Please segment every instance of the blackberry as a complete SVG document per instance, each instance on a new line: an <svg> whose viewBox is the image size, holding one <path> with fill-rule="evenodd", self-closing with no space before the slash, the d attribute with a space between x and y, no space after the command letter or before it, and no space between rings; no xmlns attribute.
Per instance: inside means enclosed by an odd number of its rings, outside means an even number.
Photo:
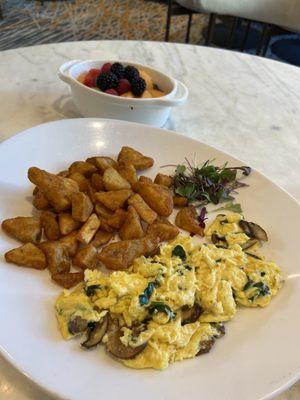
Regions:
<svg viewBox="0 0 300 400"><path fill-rule="evenodd" d="M137 79L132 80L131 85L131 89L134 96L141 97L144 92L146 88L146 81L142 78L140 77Z"/></svg>
<svg viewBox="0 0 300 400"><path fill-rule="evenodd" d="M110 69L110 71L116 75L119 79L124 78L124 67L121 63L115 62L117 63L113 63Z"/></svg>
<svg viewBox="0 0 300 400"><path fill-rule="evenodd" d="M129 65L127 65L124 70L124 77L130 82L135 79L138 79L140 76L138 69L133 66Z"/></svg>
<svg viewBox="0 0 300 400"><path fill-rule="evenodd" d="M116 75L110 72L103 72L97 77L96 82L97 87L101 89L101 90L105 92L107 89L116 88L118 85L118 79Z"/></svg>

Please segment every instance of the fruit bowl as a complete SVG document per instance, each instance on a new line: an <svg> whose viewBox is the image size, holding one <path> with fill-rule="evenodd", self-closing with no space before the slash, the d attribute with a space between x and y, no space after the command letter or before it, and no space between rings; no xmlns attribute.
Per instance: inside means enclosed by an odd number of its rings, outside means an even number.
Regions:
<svg viewBox="0 0 300 400"><path fill-rule="evenodd" d="M97 90L96 88L88 87L77 79L84 73L89 71L94 68L100 69L107 62L113 63L116 61L92 60L87 61L73 60L62 64L59 68L58 75L60 79L70 85L73 100L80 114L86 117L101 117L124 120L148 124L153 126L160 127L164 125L170 114L171 108L185 103L188 96L188 89L183 83L157 70L141 64L117 60L124 65L131 65L146 72L165 94L161 97L145 98L136 98L116 96Z"/></svg>

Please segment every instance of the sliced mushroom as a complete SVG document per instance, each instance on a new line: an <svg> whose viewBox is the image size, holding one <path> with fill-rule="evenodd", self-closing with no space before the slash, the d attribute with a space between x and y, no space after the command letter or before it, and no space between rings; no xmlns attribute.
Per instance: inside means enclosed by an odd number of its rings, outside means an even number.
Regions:
<svg viewBox="0 0 300 400"><path fill-rule="evenodd" d="M181 324L184 325L192 323L198 320L203 311L203 310L199 305L195 303L192 307L185 306L181 308Z"/></svg>
<svg viewBox="0 0 300 400"><path fill-rule="evenodd" d="M262 241L268 241L268 237L267 234L264 229L259 226L258 224L252 222L244 221L246 220L241 220L240 222L239 220L239 225L246 235L253 239L255 238Z"/></svg>
<svg viewBox="0 0 300 400"><path fill-rule="evenodd" d="M90 325L89 326L87 339L81 345L86 348L90 348L94 347L99 344L102 340L107 330L108 326L108 318L107 314L106 314L101 321L96 322Z"/></svg>
<svg viewBox="0 0 300 400"><path fill-rule="evenodd" d="M259 242L255 239L249 239L248 241L240 245L243 251L244 250L249 249L251 247L258 243Z"/></svg>
<svg viewBox="0 0 300 400"><path fill-rule="evenodd" d="M215 342L215 338L212 337L211 339L203 341L199 343L199 350L197 354L195 355L198 356L209 352L213 346Z"/></svg>
<svg viewBox="0 0 300 400"><path fill-rule="evenodd" d="M220 236L216 233L214 233L211 235L211 239L212 243L216 245L217 247L228 248L228 244L226 238L224 236Z"/></svg>
<svg viewBox="0 0 300 400"><path fill-rule="evenodd" d="M147 344L147 342L146 342L141 345L137 347L133 347L124 345L119 338L123 336L122 328L120 328L115 331L113 331L109 334L107 343L106 344L106 350L114 356L120 359L130 359L134 358L146 348Z"/></svg>
<svg viewBox="0 0 300 400"><path fill-rule="evenodd" d="M79 316L76 316L76 317L68 322L68 329L71 334L74 335L84 332L87 329L88 325L88 321L84 319Z"/></svg>
<svg viewBox="0 0 300 400"><path fill-rule="evenodd" d="M224 335L225 335L225 326L222 322L220 323L211 323L211 324L218 332L218 334L214 336L216 337L214 338L218 338Z"/></svg>

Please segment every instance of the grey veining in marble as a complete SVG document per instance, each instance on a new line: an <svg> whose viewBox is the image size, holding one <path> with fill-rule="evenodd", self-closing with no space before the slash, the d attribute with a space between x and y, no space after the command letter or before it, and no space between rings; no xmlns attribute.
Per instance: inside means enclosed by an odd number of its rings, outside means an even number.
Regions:
<svg viewBox="0 0 300 400"><path fill-rule="evenodd" d="M98 42L82 42L64 43L11 50L0 53L0 139L3 140L20 131L38 124L58 119L78 117L79 115L74 107L67 85L60 81L57 76L57 67L68 59L119 59L130 60L156 67L183 81L190 88L190 96L187 104L175 109L166 127L202 141L229 153L262 172L300 201L300 69L285 64L247 55L197 46L147 42L120 42L116 41ZM0 358L0 398L7 400L48 400L47 396L34 387L5 361ZM275 400L300 400L300 382L281 395Z"/></svg>

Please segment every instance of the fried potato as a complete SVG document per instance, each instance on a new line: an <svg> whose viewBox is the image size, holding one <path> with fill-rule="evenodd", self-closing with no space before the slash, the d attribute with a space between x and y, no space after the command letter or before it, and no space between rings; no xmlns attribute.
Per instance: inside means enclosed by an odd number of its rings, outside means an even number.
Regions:
<svg viewBox="0 0 300 400"><path fill-rule="evenodd" d="M132 191L127 189L122 189L124 190L117 190L105 192L99 192L95 194L95 199L104 205L104 206L113 211L123 207L123 206L132 193Z"/></svg>
<svg viewBox="0 0 300 400"><path fill-rule="evenodd" d="M163 241L168 241L174 239L179 233L180 232L178 228L167 220L167 219L162 218L158 218L153 224L148 226L147 233L147 234L151 234L155 236L159 236L160 240Z"/></svg>
<svg viewBox="0 0 300 400"><path fill-rule="evenodd" d="M115 232L116 230L117 229L109 225L105 219L101 219L101 229L106 232L111 233Z"/></svg>
<svg viewBox="0 0 300 400"><path fill-rule="evenodd" d="M86 161L74 161L69 168L69 175L71 175L75 173L79 173L87 177L91 176L93 173L97 171L97 168L92 164Z"/></svg>
<svg viewBox="0 0 300 400"><path fill-rule="evenodd" d="M78 183L79 190L82 192L86 192L88 189L89 182L88 180L82 173L78 172L75 172L69 175L69 179L71 179Z"/></svg>
<svg viewBox="0 0 300 400"><path fill-rule="evenodd" d="M81 226L81 223L77 221L74 220L70 214L66 213L61 213L58 215L59 223L59 227L61 235L67 235L77 229Z"/></svg>
<svg viewBox="0 0 300 400"><path fill-rule="evenodd" d="M173 195L173 202L175 207L183 207L188 205L188 199L186 197L182 197L182 196L175 195L174 197Z"/></svg>
<svg viewBox="0 0 300 400"><path fill-rule="evenodd" d="M86 193L89 197L92 203L95 205L96 201L95 197L96 191L92 186L90 182L89 181Z"/></svg>
<svg viewBox="0 0 300 400"><path fill-rule="evenodd" d="M70 273L69 272L65 273L61 273L53 274L52 277L53 280L62 287L66 289L69 289L78 284L82 281L84 280L84 273L85 272L81 271L80 272Z"/></svg>
<svg viewBox="0 0 300 400"><path fill-rule="evenodd" d="M39 192L39 189L36 185L32 193L33 197L34 196Z"/></svg>
<svg viewBox="0 0 300 400"><path fill-rule="evenodd" d="M28 171L28 177L31 182L38 186L46 198L56 211L61 211L65 210L69 208L71 204L71 198L72 194L78 192L79 190L78 184L74 181L70 179L57 176L35 167L31 167Z"/></svg>
<svg viewBox="0 0 300 400"><path fill-rule="evenodd" d="M126 219L127 213L124 209L119 209L115 211L115 212L112 216L106 219L105 220L107 224L113 228L118 229L120 229Z"/></svg>
<svg viewBox="0 0 300 400"><path fill-rule="evenodd" d="M90 216L83 226L80 229L77 236L78 241L84 244L89 244L90 242L93 238L100 226L100 221L96 214L94 213L90 215Z"/></svg>
<svg viewBox="0 0 300 400"><path fill-rule="evenodd" d="M62 177L68 177L69 173L69 171L68 170L65 170L61 171L55 175Z"/></svg>
<svg viewBox="0 0 300 400"><path fill-rule="evenodd" d="M151 208L160 216L168 216L172 213L173 207L173 200L172 196L171 191L164 187L163 186L152 183L139 182L135 188L137 192L138 192L148 205Z"/></svg>
<svg viewBox="0 0 300 400"><path fill-rule="evenodd" d="M78 231L73 231L73 232L63 237L58 240L58 243L62 245L66 248L67 251L69 256L72 257L76 254L78 247L79 244L77 239Z"/></svg>
<svg viewBox="0 0 300 400"><path fill-rule="evenodd" d="M144 155L134 149L130 147L124 146L121 150L118 156L118 162L121 164L132 164L135 168L137 170L143 170L152 167L154 163L154 161L152 158L144 156Z"/></svg>
<svg viewBox="0 0 300 400"><path fill-rule="evenodd" d="M17 265L36 269L41 270L46 268L46 258L44 254L38 247L31 243L27 243L17 248L13 249L9 251L5 254L5 260L9 263L13 263Z"/></svg>
<svg viewBox="0 0 300 400"><path fill-rule="evenodd" d="M81 222L85 222L93 212L93 204L88 195L85 194L81 192L77 192L79 193L74 193L72 196L72 218L76 221Z"/></svg>
<svg viewBox="0 0 300 400"><path fill-rule="evenodd" d="M59 239L60 235L60 231L57 216L56 214L50 211L43 211L40 218L42 227L44 229L44 233L47 239L50 240L55 240Z"/></svg>
<svg viewBox="0 0 300 400"><path fill-rule="evenodd" d="M144 200L139 194L136 193L130 197L128 201L128 204L135 208L141 219L146 222L150 225L151 224L155 221L157 217L157 213L150 208Z"/></svg>
<svg viewBox="0 0 300 400"><path fill-rule="evenodd" d="M159 243L159 238L152 235L146 235L144 238L132 240L128 240L117 242L110 244L103 248L103 249L99 255L99 260L108 268L114 270L124 270L131 266L135 258L148 254L156 249Z"/></svg>
<svg viewBox="0 0 300 400"><path fill-rule="evenodd" d="M176 217L175 222L175 223L178 227L183 229L191 233L197 234L201 236L204 236L204 232L203 228L200 227L197 219L198 215L197 216L196 208L193 206L188 206L190 207L185 207L179 210Z"/></svg>
<svg viewBox="0 0 300 400"><path fill-rule="evenodd" d="M92 164L99 170L103 173L107 168L111 167L116 168L117 166L117 162L111 158L109 157L91 157L86 160L86 161Z"/></svg>
<svg viewBox="0 0 300 400"><path fill-rule="evenodd" d="M8 234L24 243L30 242L34 244L39 243L41 238L42 232L41 226L40 219L36 217L18 217L14 218L7 219L2 222L2 229Z"/></svg>
<svg viewBox="0 0 300 400"><path fill-rule="evenodd" d="M109 167L104 171L103 178L103 183L107 191L118 190L126 189L130 189L131 187L128 181L123 178L118 172L117 170L111 167Z"/></svg>
<svg viewBox="0 0 300 400"><path fill-rule="evenodd" d="M128 207L127 215L124 222L119 231L119 235L122 240L138 239L143 237L144 236L144 232L141 223L139 215L135 209L131 206Z"/></svg>
<svg viewBox="0 0 300 400"><path fill-rule="evenodd" d="M47 262L47 266L51 274L53 274L65 272L69 272L71 267L71 260L68 253L67 248L57 241L48 241L39 244L39 247L45 255Z"/></svg>
<svg viewBox="0 0 300 400"><path fill-rule="evenodd" d="M131 164L120 164L117 168L119 174L131 185L132 189L137 182L137 176L135 167Z"/></svg>
<svg viewBox="0 0 300 400"><path fill-rule="evenodd" d="M114 212L110 210L100 203L98 201L95 206L95 211L98 216L100 219L105 218L105 219L109 218L113 216Z"/></svg>
<svg viewBox="0 0 300 400"><path fill-rule="evenodd" d="M103 181L103 177L98 173L93 173L90 179L90 180L92 188L96 190L97 191L101 191L105 189Z"/></svg>
<svg viewBox="0 0 300 400"><path fill-rule="evenodd" d="M33 206L39 210L43 210L48 209L50 208L50 204L42 192L38 189L36 193L33 198Z"/></svg>
<svg viewBox="0 0 300 400"><path fill-rule="evenodd" d="M168 188L172 185L173 179L172 177L164 174L158 173L155 178L154 183L164 186L168 187Z"/></svg>
<svg viewBox="0 0 300 400"><path fill-rule="evenodd" d="M138 180L138 182L149 183L151 184L152 183L154 182L150 179L152 178L146 177L148 176L141 175Z"/></svg>
<svg viewBox="0 0 300 400"><path fill-rule="evenodd" d="M98 263L98 258L97 249L91 244L89 244L78 251L73 259L73 264L83 269L90 269L92 270L96 268Z"/></svg>
<svg viewBox="0 0 300 400"><path fill-rule="evenodd" d="M104 231L102 230L98 230L91 243L93 246L97 248L108 243L113 237L114 235L113 233ZM101 222L102 224L102 221Z"/></svg>

